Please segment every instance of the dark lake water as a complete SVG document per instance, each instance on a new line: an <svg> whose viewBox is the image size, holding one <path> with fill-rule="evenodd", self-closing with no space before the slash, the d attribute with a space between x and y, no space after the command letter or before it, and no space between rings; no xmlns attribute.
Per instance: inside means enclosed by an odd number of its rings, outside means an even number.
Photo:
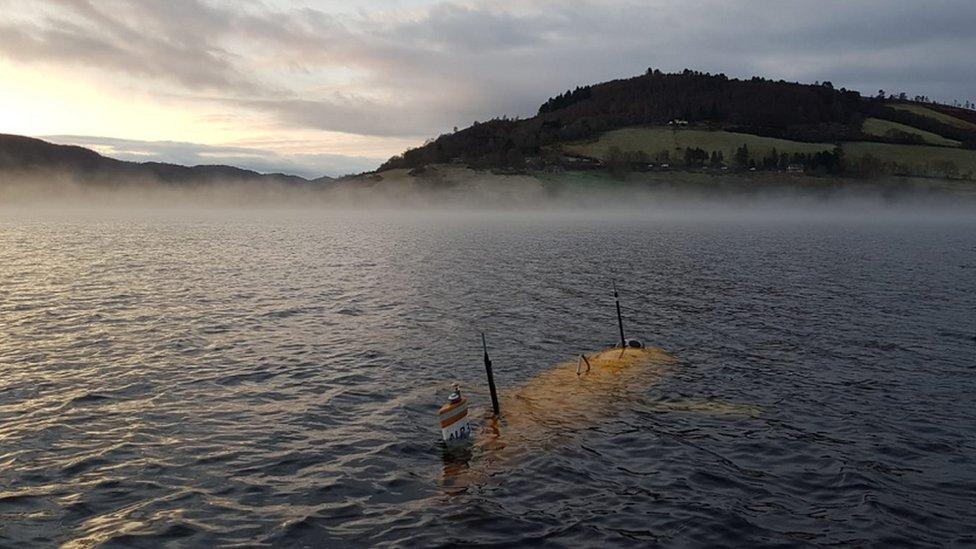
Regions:
<svg viewBox="0 0 976 549"><path fill-rule="evenodd" d="M495 544L570 546L959 546L976 544L976 216L907 219L853 214L827 220L799 211L768 215L598 215L593 213L408 215L313 212L200 212L79 216L6 212L0 220L0 546L321 546ZM633 385L577 425L551 424L544 436L525 441L517 462L493 463L488 455L444 456L435 413L455 379L467 389L479 419L487 403L479 331L487 332L498 384L506 394L584 351L603 349L616 338L610 279L620 286L628 332L677 356L679 365ZM450 472L459 467L484 473L478 482L452 484Z"/></svg>

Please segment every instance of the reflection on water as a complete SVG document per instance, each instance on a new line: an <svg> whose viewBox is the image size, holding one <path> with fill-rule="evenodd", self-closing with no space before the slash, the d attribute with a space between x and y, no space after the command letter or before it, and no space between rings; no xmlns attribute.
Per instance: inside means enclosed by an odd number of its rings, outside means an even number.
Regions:
<svg viewBox="0 0 976 549"><path fill-rule="evenodd" d="M976 263L973 222L878 223L797 221L681 220L553 213L543 220L512 216L351 216L241 212L234 214L114 214L101 220L4 215L0 228L0 546L214 544L266 545L512 543L647 545L973 544L976 418L973 406ZM634 335L677 356L681 364L624 369L618 377L576 377L575 355L601 349L616 340L614 311L606 289L611 276L622 285L625 322ZM435 414L453 380L466 387L483 434L467 456L444 457ZM479 335L491 332L495 375L503 396L501 424L488 421Z"/></svg>

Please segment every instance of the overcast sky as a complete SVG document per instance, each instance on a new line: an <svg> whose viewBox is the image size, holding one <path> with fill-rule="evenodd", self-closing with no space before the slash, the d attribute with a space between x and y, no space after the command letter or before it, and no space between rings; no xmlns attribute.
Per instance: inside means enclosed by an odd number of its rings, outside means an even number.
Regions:
<svg viewBox="0 0 976 549"><path fill-rule="evenodd" d="M118 158L186 163L227 163L264 171L283 171L307 176L334 175L371 169L388 157L446 131L498 115L532 115L545 98L577 85L636 75L651 67L668 71L688 68L743 77L755 75L809 82L826 80L873 95L880 88L948 100L976 100L976 1L784 0L583 1L269 0L0 0L0 133L17 133L88 146Z"/></svg>

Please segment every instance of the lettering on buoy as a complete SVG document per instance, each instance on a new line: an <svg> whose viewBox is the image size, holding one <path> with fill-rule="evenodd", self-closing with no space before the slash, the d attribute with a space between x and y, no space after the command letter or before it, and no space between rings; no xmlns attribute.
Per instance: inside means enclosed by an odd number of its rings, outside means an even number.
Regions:
<svg viewBox="0 0 976 549"><path fill-rule="evenodd" d="M452 385L452 392L448 399L448 403L442 406L439 411L440 424L442 433L442 437L445 443L452 444L467 440L471 434L471 430L468 419L468 401L466 397L462 396L458 383L456 383Z"/></svg>

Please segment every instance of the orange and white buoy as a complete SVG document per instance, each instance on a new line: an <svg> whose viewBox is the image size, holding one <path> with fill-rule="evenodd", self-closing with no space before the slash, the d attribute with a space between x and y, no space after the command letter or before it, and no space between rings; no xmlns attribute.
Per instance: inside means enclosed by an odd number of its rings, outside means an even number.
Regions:
<svg viewBox="0 0 976 549"><path fill-rule="evenodd" d="M468 401L466 397L462 396L458 383L456 383L452 385L452 392L448 399L448 403L442 406L439 411L440 424L442 433L443 440L448 444L453 444L467 440L471 434L471 430L468 419Z"/></svg>

